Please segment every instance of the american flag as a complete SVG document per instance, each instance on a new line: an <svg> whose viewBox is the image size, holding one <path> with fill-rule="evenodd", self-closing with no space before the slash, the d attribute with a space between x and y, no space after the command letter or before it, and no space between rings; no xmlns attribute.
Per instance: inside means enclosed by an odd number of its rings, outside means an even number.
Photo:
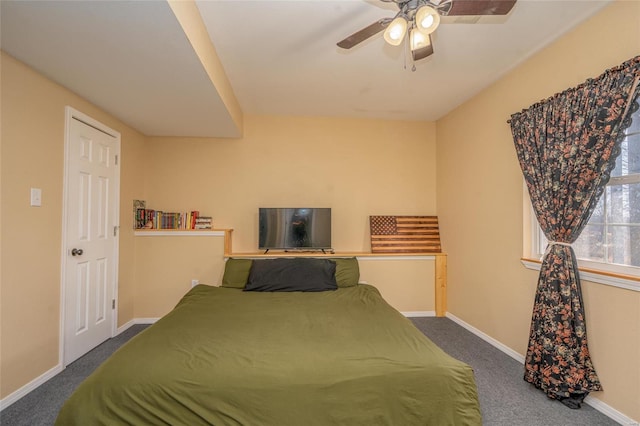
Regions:
<svg viewBox="0 0 640 426"><path fill-rule="evenodd" d="M371 248L373 253L441 253L441 248L437 216L370 216Z"/></svg>

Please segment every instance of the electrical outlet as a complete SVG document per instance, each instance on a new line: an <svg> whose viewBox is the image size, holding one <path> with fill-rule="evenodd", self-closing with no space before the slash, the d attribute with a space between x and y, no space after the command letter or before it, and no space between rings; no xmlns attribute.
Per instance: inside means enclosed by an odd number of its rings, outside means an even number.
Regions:
<svg viewBox="0 0 640 426"><path fill-rule="evenodd" d="M192 279L191 282L192 287L194 287L199 284L199 280L197 279Z"/></svg>

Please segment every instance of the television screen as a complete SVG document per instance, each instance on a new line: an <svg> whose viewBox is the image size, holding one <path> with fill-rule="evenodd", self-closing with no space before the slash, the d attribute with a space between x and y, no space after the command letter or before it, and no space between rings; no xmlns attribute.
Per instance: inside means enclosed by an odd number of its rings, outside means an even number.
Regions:
<svg viewBox="0 0 640 426"><path fill-rule="evenodd" d="M331 208L259 208L259 249L331 249Z"/></svg>

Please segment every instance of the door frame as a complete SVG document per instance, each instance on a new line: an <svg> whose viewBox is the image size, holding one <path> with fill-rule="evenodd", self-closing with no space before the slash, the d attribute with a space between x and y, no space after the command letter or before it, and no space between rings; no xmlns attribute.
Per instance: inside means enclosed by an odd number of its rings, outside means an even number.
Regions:
<svg viewBox="0 0 640 426"><path fill-rule="evenodd" d="M70 106L65 106L64 151L63 191L62 210L61 265L60 300L59 349L59 363L63 369L66 368L64 351L65 343L66 283L67 273L66 269L67 247L67 237L68 201L69 167L68 162L69 158L70 130L72 120L76 119L106 134L115 138L115 148L118 164L114 181L116 187L115 206L116 216L113 221L117 234L115 240L113 258L113 273L112 292L115 306L112 310L111 327L111 337L115 337L117 330L118 306L118 288L120 217L120 191L121 137L120 133Z"/></svg>

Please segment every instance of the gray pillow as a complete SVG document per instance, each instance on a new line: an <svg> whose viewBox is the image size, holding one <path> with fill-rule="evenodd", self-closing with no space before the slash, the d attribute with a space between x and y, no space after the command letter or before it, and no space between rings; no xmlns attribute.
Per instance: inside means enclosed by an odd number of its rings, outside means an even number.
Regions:
<svg viewBox="0 0 640 426"><path fill-rule="evenodd" d="M336 263L326 259L300 258L279 258L277 259L262 259L254 260L251 268L248 281L243 291L282 292L300 291L305 292L315 292L337 290L337 284L335 279Z"/></svg>

